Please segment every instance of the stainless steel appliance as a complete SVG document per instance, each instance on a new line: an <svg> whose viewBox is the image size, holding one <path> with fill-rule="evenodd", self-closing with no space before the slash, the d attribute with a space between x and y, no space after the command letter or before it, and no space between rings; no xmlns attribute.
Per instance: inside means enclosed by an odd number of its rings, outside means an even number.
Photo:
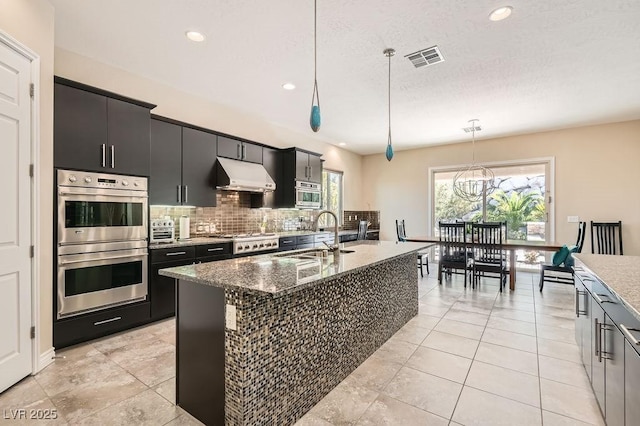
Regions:
<svg viewBox="0 0 640 426"><path fill-rule="evenodd" d="M263 192L275 191L276 186L274 181L262 164L258 164L230 159L221 157L217 157L216 188L221 189L238 191Z"/></svg>
<svg viewBox="0 0 640 426"><path fill-rule="evenodd" d="M118 175L59 170L57 174L58 190L58 243L62 245L76 243L142 240L147 239L147 225L148 203L147 178L122 176Z"/></svg>
<svg viewBox="0 0 640 426"><path fill-rule="evenodd" d="M106 308L145 300L148 294L147 265L147 232L148 198L146 178L64 170L57 170L58 227L57 264L57 318L60 319Z"/></svg>
<svg viewBox="0 0 640 426"><path fill-rule="evenodd" d="M223 238L231 238L233 243L233 254L259 254L260 252L273 251L279 247L279 236L276 234L239 234L237 235L233 235L223 236Z"/></svg>
<svg viewBox="0 0 640 426"><path fill-rule="evenodd" d="M295 208L316 209L321 209L321 184L308 182L297 181L295 187Z"/></svg>
<svg viewBox="0 0 640 426"><path fill-rule="evenodd" d="M150 241L152 243L173 243L175 240L175 224L173 220L169 219L154 219L156 220L151 220L150 225L151 232Z"/></svg>

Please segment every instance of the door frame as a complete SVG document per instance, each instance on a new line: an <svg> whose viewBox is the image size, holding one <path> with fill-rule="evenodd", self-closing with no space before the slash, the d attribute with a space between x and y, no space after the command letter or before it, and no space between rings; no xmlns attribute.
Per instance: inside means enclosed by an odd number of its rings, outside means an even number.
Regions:
<svg viewBox="0 0 640 426"><path fill-rule="evenodd" d="M0 41L30 61L31 82L34 86L34 93L30 105L31 116L30 137L30 149L31 155L30 162L33 166L33 175L30 188L31 206L30 218L31 226L31 243L34 247L34 255L31 260L31 326L35 328L35 337L31 340L32 374L36 373L53 361L52 357L54 353L52 348L44 353L42 358L39 352L41 332L40 327L40 293L39 288L41 263L39 234L40 230L39 220L40 216L40 175L39 171L40 163L40 72L41 64L39 55L29 48L2 30L0 30Z"/></svg>

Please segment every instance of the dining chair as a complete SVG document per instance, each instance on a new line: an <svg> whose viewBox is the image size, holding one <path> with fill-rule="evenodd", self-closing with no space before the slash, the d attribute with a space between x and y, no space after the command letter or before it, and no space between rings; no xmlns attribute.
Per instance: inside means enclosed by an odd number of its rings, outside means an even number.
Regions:
<svg viewBox="0 0 640 426"><path fill-rule="evenodd" d="M368 221L363 220L359 222L357 240L366 240L367 233L368 227Z"/></svg>
<svg viewBox="0 0 640 426"><path fill-rule="evenodd" d="M572 266L565 263L567 262L563 260L563 264L543 263L541 265L541 270L539 286L539 290L542 292L545 281L555 283L574 284L574 270ZM575 246L570 249L570 252L581 253L583 247L586 231L586 222L580 221L578 227L578 234Z"/></svg>
<svg viewBox="0 0 640 426"><path fill-rule="evenodd" d="M507 267L506 254L503 248L506 235L505 229L507 224L501 222L487 222L483 223L471 223L471 240L473 244L472 275L473 275L472 288L479 284L480 277L495 277L499 279L500 293L505 285L508 273Z"/></svg>
<svg viewBox="0 0 640 426"><path fill-rule="evenodd" d="M623 255L622 230L622 222L597 222L591 221L591 248L592 254L617 255Z"/></svg>
<svg viewBox="0 0 640 426"><path fill-rule="evenodd" d="M429 252L425 250L417 252L417 266L420 272L421 277L424 277L423 271L423 267L426 267L427 275L430 273L429 268ZM397 237L399 242L405 242L407 237L406 238L405 220L396 220L396 227Z"/></svg>
<svg viewBox="0 0 640 426"><path fill-rule="evenodd" d="M439 246L440 248L438 266L438 281L441 285L443 272L450 277L452 273L460 274L464 274L464 285L466 288L470 262L468 250L468 241L465 223L460 222L456 223L451 223L439 222L438 226L439 232Z"/></svg>

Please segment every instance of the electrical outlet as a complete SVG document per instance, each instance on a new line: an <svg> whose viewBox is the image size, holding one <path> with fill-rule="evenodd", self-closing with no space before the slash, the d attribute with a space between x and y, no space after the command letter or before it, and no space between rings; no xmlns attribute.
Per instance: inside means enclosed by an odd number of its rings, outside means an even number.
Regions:
<svg viewBox="0 0 640 426"><path fill-rule="evenodd" d="M236 306L234 305L227 304L226 307L226 328L232 330L236 330Z"/></svg>
<svg viewBox="0 0 640 426"><path fill-rule="evenodd" d="M567 216L567 222L570 223L578 223L579 221L579 216Z"/></svg>

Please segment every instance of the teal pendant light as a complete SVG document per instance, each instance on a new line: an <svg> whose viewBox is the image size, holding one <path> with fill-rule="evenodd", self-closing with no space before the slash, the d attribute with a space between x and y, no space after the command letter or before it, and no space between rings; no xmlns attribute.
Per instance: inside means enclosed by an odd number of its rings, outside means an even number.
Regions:
<svg viewBox="0 0 640 426"><path fill-rule="evenodd" d="M388 161L392 160L394 154L392 145L391 128L391 104L390 91L391 69L391 57L395 55L395 50L391 48L387 48L383 52L389 59L388 87L388 142L386 150L385 155Z"/></svg>
<svg viewBox="0 0 640 426"><path fill-rule="evenodd" d="M317 43L316 39L317 31L317 0L314 0L314 85L312 99L310 118L310 127L314 132L318 132L320 128L321 124L320 104L318 91L317 76Z"/></svg>

